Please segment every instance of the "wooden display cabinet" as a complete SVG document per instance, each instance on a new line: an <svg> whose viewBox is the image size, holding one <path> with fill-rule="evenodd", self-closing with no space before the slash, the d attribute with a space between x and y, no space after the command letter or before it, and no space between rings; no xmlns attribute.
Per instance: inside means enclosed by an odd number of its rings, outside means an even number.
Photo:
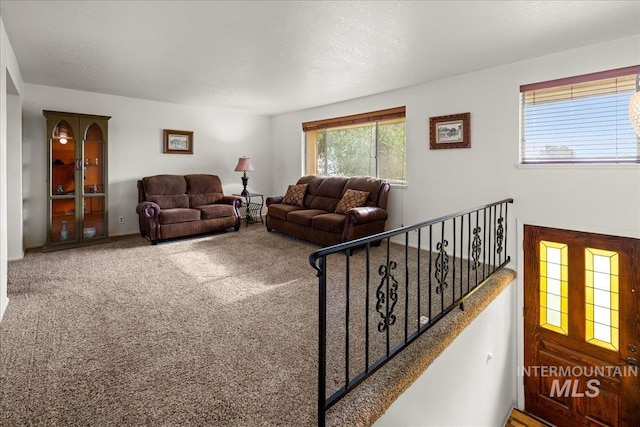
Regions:
<svg viewBox="0 0 640 427"><path fill-rule="evenodd" d="M108 217L107 213L108 199L107 157L108 121L111 117L43 110L46 119L48 154L47 196L48 201L47 218L47 237L44 249L46 251L104 242L108 240Z"/></svg>

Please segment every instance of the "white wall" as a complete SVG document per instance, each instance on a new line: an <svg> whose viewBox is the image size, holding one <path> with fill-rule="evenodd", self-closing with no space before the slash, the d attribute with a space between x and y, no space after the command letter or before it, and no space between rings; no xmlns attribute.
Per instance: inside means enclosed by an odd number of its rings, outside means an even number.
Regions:
<svg viewBox="0 0 640 427"><path fill-rule="evenodd" d="M516 198L515 211L533 221L551 222L556 225L640 237L640 199L638 166L567 166L518 168L519 122L519 85L632 65L640 63L640 37L636 36L525 61L341 103L276 116L273 120L274 168L280 172L274 175L273 188L284 188L299 177L302 151L300 122L406 105L408 189L392 189L390 226L407 225L466 208L507 197ZM429 150L428 117L471 111L471 149L443 150Z"/></svg>
<svg viewBox="0 0 640 427"><path fill-rule="evenodd" d="M187 106L36 85L26 84L23 105L24 131L23 129L25 178L24 185L24 230L26 247L42 246L46 238L46 170L47 152L45 120L41 110L48 110L113 116L109 122L108 160L109 186L109 232L110 236L135 233L139 231L136 211L137 197L136 181L144 176L163 174L210 173L220 175L225 193L239 193L242 189L240 173L233 171L239 156L249 156L256 171L249 173L249 190L267 194L271 192L272 173L270 137L270 121L269 117L244 114L228 110ZM163 128L194 131L194 155L163 154ZM125 224L118 224L118 216L125 216Z"/></svg>
<svg viewBox="0 0 640 427"><path fill-rule="evenodd" d="M273 118L273 135L274 153L291 152L290 156L274 156L274 169L282 172L273 176L273 188L284 188L300 175L301 142L301 122L352 114L405 105L407 128L407 171L408 185L406 189L392 188L390 195L390 214L388 228L411 224L507 197L514 197L515 203L510 209L508 251L513 260L517 260L518 270L522 272L522 224L532 224L640 238L640 165L544 166L519 167L519 85L640 64L640 35L541 57L337 104L279 115ZM429 117L464 112L471 112L471 149L429 150ZM518 316L517 340L517 364L522 366L522 318ZM522 312L522 274L517 279L516 311ZM522 381L518 379L518 403L522 408Z"/></svg>
<svg viewBox="0 0 640 427"><path fill-rule="evenodd" d="M14 161L15 157L9 153L15 153L14 149L19 141L15 140L20 131L19 111L20 107L20 95L23 91L23 83L16 58L3 23L0 16L0 321L8 305L7 288L7 260L10 252L8 248L9 236L15 237L15 233L11 234L9 230L16 226L16 221L22 219L17 215L12 215L10 221L8 213L10 205L16 202L16 192L9 193L8 188L9 180L12 184L16 181L20 181L20 174L14 176L16 169L20 171L20 165L8 164L9 160Z"/></svg>
<svg viewBox="0 0 640 427"><path fill-rule="evenodd" d="M20 259L24 256L23 217L23 212L22 175L23 171L22 164L22 112L21 97L9 91L7 98L7 120L9 125L7 131L7 175L11 177L7 190L8 203L7 218L8 227L7 234L7 238L8 260Z"/></svg>
<svg viewBox="0 0 640 427"><path fill-rule="evenodd" d="M515 322L513 309L515 298L515 282L513 282L478 316L428 368L423 375L402 394L374 424L375 427L428 426L497 426L504 425L508 413L514 405L515 387Z"/></svg>

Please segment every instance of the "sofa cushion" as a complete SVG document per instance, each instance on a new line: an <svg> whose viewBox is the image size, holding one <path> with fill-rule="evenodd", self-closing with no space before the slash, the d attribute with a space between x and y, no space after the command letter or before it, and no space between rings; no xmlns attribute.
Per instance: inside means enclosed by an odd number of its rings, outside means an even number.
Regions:
<svg viewBox="0 0 640 427"><path fill-rule="evenodd" d="M316 195L311 202L310 208L315 209L323 210L329 212L333 212L335 209L340 199L331 197L320 196Z"/></svg>
<svg viewBox="0 0 640 427"><path fill-rule="evenodd" d="M212 204L217 202L223 198L223 193L205 193L201 194L188 194L189 202L189 206L193 208L198 208L204 205Z"/></svg>
<svg viewBox="0 0 640 427"><path fill-rule="evenodd" d="M317 215L312 218L311 224L313 229L314 229L336 233L342 233L344 227L345 221L346 216L342 214L332 213L327 213L325 214Z"/></svg>
<svg viewBox="0 0 640 427"><path fill-rule="evenodd" d="M335 208L335 212L341 214L345 214L349 209L362 206L365 204L369 195L369 192L355 190L351 189L347 189L339 202Z"/></svg>
<svg viewBox="0 0 640 427"><path fill-rule="evenodd" d="M298 210L302 210L304 209L296 206L279 203L275 204L271 204L268 208L268 215L282 220L287 220L287 216L290 212Z"/></svg>
<svg viewBox="0 0 640 427"><path fill-rule="evenodd" d="M221 182L218 176L209 174L192 174L184 176L188 186L188 194L201 194L218 193L222 194L223 190Z"/></svg>
<svg viewBox="0 0 640 427"><path fill-rule="evenodd" d="M310 226L313 217L319 215L326 214L327 212L322 210L312 209L302 209L290 212L287 216L287 220L293 223L299 224L305 226Z"/></svg>
<svg viewBox="0 0 640 427"><path fill-rule="evenodd" d="M317 195L322 196L335 198L340 199L343 193L346 184L349 178L340 176L332 176L330 177L325 177L322 181L318 187L317 191Z"/></svg>
<svg viewBox="0 0 640 427"><path fill-rule="evenodd" d="M365 206L379 206L379 201L380 191L385 182L385 181L377 178L365 176L351 177L345 186L345 190L350 189L369 192L369 196Z"/></svg>
<svg viewBox="0 0 640 427"><path fill-rule="evenodd" d="M283 203L285 204L302 207L308 184L298 184L294 185L289 185L285 195L284 194Z"/></svg>
<svg viewBox="0 0 640 427"><path fill-rule="evenodd" d="M220 218L227 217L235 215L235 210L233 205L223 204L217 204L215 205L205 205L196 207L196 209L201 210L201 219L207 219Z"/></svg>
<svg viewBox="0 0 640 427"><path fill-rule="evenodd" d="M200 211L196 209L182 208L174 208L172 209L164 209L160 212L159 217L159 223L162 225L178 223L185 222L196 221L200 220Z"/></svg>
<svg viewBox="0 0 640 427"><path fill-rule="evenodd" d="M181 175L155 175L157 176L145 177L143 179L143 185L145 193L147 197L150 195L170 195L187 194L187 183L185 177Z"/></svg>
<svg viewBox="0 0 640 427"><path fill-rule="evenodd" d="M155 194L151 195L147 195L147 200L155 203L159 205L161 209L185 208L189 208L189 199L187 195L185 194L163 195L163 194L158 195Z"/></svg>
<svg viewBox="0 0 640 427"><path fill-rule="evenodd" d="M319 187L325 178L315 175L307 175L300 178L297 182L297 184L308 184L304 202L304 207L309 208L311 204L317 193Z"/></svg>
<svg viewBox="0 0 640 427"><path fill-rule="evenodd" d="M337 176L339 177L327 177L321 178L318 184L315 182L311 181L309 187L308 192L312 196L308 196L305 199L305 207L333 212L343 193L345 185L349 178ZM311 185L312 183L316 185Z"/></svg>

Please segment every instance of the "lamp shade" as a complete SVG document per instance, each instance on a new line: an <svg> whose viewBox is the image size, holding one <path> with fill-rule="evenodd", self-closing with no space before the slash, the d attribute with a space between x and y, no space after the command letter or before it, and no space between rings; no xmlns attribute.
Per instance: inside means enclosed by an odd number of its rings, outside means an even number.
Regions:
<svg viewBox="0 0 640 427"><path fill-rule="evenodd" d="M244 172L249 171L253 171L254 169L250 162L250 158L246 157L240 157L238 163L234 170L236 171L240 171Z"/></svg>
<svg viewBox="0 0 640 427"><path fill-rule="evenodd" d="M632 124L638 137L640 138L640 92L636 92L630 99L629 108L629 117Z"/></svg>

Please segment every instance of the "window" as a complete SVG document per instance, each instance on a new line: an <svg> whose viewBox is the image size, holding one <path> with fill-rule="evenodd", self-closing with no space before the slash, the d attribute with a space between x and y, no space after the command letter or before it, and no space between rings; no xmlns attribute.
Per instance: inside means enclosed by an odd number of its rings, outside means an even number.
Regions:
<svg viewBox="0 0 640 427"><path fill-rule="evenodd" d="M586 330L586 338L587 342L609 349L618 351L619 345L619 260L618 252L591 248L585 248L585 276Z"/></svg>
<svg viewBox="0 0 640 427"><path fill-rule="evenodd" d="M521 86L521 123L520 127L521 141L521 163L640 162L640 142L629 119L629 101L631 96L640 89L640 65L626 68Z"/></svg>
<svg viewBox="0 0 640 427"><path fill-rule="evenodd" d="M559 243L541 240L539 260L540 264L540 326L565 335L568 335L568 246L563 243Z"/></svg>
<svg viewBox="0 0 640 427"><path fill-rule="evenodd" d="M305 173L329 176L337 175L344 176L374 176L384 179L393 184L406 184L406 159L405 106L385 110L331 119L303 123L302 126L305 133L306 157Z"/></svg>

